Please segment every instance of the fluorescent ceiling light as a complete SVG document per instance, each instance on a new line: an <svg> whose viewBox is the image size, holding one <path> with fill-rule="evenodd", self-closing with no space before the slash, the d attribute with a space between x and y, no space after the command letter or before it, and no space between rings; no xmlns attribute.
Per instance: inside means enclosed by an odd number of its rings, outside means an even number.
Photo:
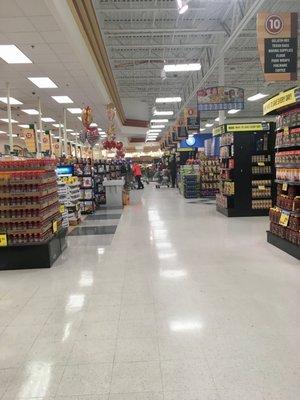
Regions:
<svg viewBox="0 0 300 400"><path fill-rule="evenodd" d="M199 71L201 68L201 64L199 63L191 63L187 64L168 64L164 65L164 70L167 72L182 72Z"/></svg>
<svg viewBox="0 0 300 400"><path fill-rule="evenodd" d="M28 129L29 128L29 124L21 124L17 126L19 126L19 127L27 129L26 128Z"/></svg>
<svg viewBox="0 0 300 400"><path fill-rule="evenodd" d="M166 103L181 102L181 97L166 97L162 98L156 98L156 103Z"/></svg>
<svg viewBox="0 0 300 400"><path fill-rule="evenodd" d="M60 124L56 123L51 125L55 127L55 128L59 128L60 125L62 129L63 128L63 124Z"/></svg>
<svg viewBox="0 0 300 400"><path fill-rule="evenodd" d="M166 123L170 120L166 119L153 119L149 122L154 123Z"/></svg>
<svg viewBox="0 0 300 400"><path fill-rule="evenodd" d="M77 118L81 121L82 121L82 119L79 115Z"/></svg>
<svg viewBox="0 0 300 400"><path fill-rule="evenodd" d="M30 115L38 115L39 113L37 110L33 109L22 109L23 112Z"/></svg>
<svg viewBox="0 0 300 400"><path fill-rule="evenodd" d="M38 87L41 88L57 88L58 86L48 77L28 77L29 80Z"/></svg>
<svg viewBox="0 0 300 400"><path fill-rule="evenodd" d="M44 122L54 122L56 121L52 118L48 117L43 117L40 119Z"/></svg>
<svg viewBox="0 0 300 400"><path fill-rule="evenodd" d="M96 127L99 125L96 123L92 123L91 122L90 127Z"/></svg>
<svg viewBox="0 0 300 400"><path fill-rule="evenodd" d="M206 123L205 127L211 127L215 124L212 123Z"/></svg>
<svg viewBox="0 0 300 400"><path fill-rule="evenodd" d="M155 110L153 114L155 116L172 116L174 113L174 111L159 111Z"/></svg>
<svg viewBox="0 0 300 400"><path fill-rule="evenodd" d="M12 134L12 137L18 137L18 135L16 134ZM9 136L8 132L7 135Z"/></svg>
<svg viewBox="0 0 300 400"><path fill-rule="evenodd" d="M241 111L238 109L232 109L228 111L228 114L235 114Z"/></svg>
<svg viewBox="0 0 300 400"><path fill-rule="evenodd" d="M0 58L1 58L6 62L10 64L32 63L32 62L19 48L14 45L0 45Z"/></svg>
<svg viewBox="0 0 300 400"><path fill-rule="evenodd" d="M18 105L23 104L23 103L16 99L12 97L10 97L10 105ZM7 97L0 97L0 102L2 102L6 104L7 104Z"/></svg>
<svg viewBox="0 0 300 400"><path fill-rule="evenodd" d="M7 123L10 121L6 118L1 118L0 120ZM13 119L11 119L11 122L13 123L17 123L19 122Z"/></svg>
<svg viewBox="0 0 300 400"><path fill-rule="evenodd" d="M66 132L73 132L74 130L69 128L69 130L67 127Z"/></svg>
<svg viewBox="0 0 300 400"><path fill-rule="evenodd" d="M72 114L80 114L82 113L82 109L80 108L67 108L68 111Z"/></svg>
<svg viewBox="0 0 300 400"><path fill-rule="evenodd" d="M68 96L51 96L57 103L62 104L73 103L73 100Z"/></svg>
<svg viewBox="0 0 300 400"><path fill-rule="evenodd" d="M151 129L154 128L154 129L159 128L165 128L165 125L153 125L152 124Z"/></svg>
<svg viewBox="0 0 300 400"><path fill-rule="evenodd" d="M53 135L54 139L59 139L59 136L54 136Z"/></svg>
<svg viewBox="0 0 300 400"><path fill-rule="evenodd" d="M0 130L0 134L5 133L7 132Z"/></svg>
<svg viewBox="0 0 300 400"><path fill-rule="evenodd" d="M207 130L204 128L200 128L199 131L201 132Z"/></svg>
<svg viewBox="0 0 300 400"><path fill-rule="evenodd" d="M216 120L214 121L219 122L220 120L220 118L218 117L214 119Z"/></svg>
<svg viewBox="0 0 300 400"><path fill-rule="evenodd" d="M149 130L148 129L147 134L152 133L159 133L163 130L159 129L155 129L157 130Z"/></svg>
<svg viewBox="0 0 300 400"><path fill-rule="evenodd" d="M176 0L177 4L177 8L180 15L181 14L185 13L188 9L188 5L183 3L183 1L181 0Z"/></svg>
<svg viewBox="0 0 300 400"><path fill-rule="evenodd" d="M254 95L247 98L248 101L256 101L264 98L268 96L268 94L258 93Z"/></svg>
<svg viewBox="0 0 300 400"><path fill-rule="evenodd" d="M74 132L69 133L73 136L77 136L79 134L75 132Z"/></svg>

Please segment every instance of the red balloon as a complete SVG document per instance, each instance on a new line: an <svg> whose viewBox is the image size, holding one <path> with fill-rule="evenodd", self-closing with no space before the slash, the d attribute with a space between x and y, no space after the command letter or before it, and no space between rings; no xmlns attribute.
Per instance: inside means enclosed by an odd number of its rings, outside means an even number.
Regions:
<svg viewBox="0 0 300 400"><path fill-rule="evenodd" d="M121 150L123 147L123 143L121 142L117 142L116 145L117 150Z"/></svg>

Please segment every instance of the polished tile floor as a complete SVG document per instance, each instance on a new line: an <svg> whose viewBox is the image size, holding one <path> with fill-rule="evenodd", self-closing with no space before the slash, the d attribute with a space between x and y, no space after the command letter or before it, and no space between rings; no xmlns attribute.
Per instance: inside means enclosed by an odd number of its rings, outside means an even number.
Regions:
<svg viewBox="0 0 300 400"><path fill-rule="evenodd" d="M120 214L120 210L104 210L99 213L108 218L85 220L84 227L118 226L115 234L72 236L68 239L69 247L53 268L46 270L0 271L0 399L121 400L298 400L300 396L300 266L298 261L266 243L267 218L228 219L217 213L212 202L187 202L175 190L162 188L158 190L150 185L145 190L134 193L135 203L124 209L119 222L110 215Z"/></svg>

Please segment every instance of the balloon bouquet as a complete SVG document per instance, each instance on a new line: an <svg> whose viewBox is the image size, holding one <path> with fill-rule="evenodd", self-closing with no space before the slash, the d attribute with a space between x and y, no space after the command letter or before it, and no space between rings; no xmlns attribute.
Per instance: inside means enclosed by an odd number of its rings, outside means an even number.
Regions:
<svg viewBox="0 0 300 400"><path fill-rule="evenodd" d="M88 142L91 147L94 147L95 145L99 140L100 134L99 136L98 128L96 127L92 127L90 126L93 121L93 117L91 107L87 106L83 108L81 116L82 123L84 127L84 129L80 132L79 136L79 140L84 144Z"/></svg>
<svg viewBox="0 0 300 400"><path fill-rule="evenodd" d="M113 104L114 103L109 103L106 108L106 113L109 123L107 131L107 138L103 143L103 148L107 150L117 149L116 150L116 157L119 158L124 158L125 154L123 148L123 143L121 142L115 141L115 130L116 130L114 121L116 113L116 110Z"/></svg>

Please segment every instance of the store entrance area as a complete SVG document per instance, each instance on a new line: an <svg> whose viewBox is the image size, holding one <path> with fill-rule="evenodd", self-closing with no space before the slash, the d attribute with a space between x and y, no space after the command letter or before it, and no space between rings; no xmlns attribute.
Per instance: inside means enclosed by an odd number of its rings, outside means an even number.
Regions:
<svg viewBox="0 0 300 400"><path fill-rule="evenodd" d="M68 247L51 269L2 271L0 285L0 400L39 398L73 399L130 400L280 400L297 400L299 393L300 373L299 369L300 293L299 261L266 242L265 235L268 225L268 217L226 218L215 210L214 201L186 200L174 189L162 188L156 189L154 184L148 184L144 191L137 191L135 204L122 210L104 210L96 213L95 221L86 219L85 227L117 225L115 234L68 236Z"/></svg>

